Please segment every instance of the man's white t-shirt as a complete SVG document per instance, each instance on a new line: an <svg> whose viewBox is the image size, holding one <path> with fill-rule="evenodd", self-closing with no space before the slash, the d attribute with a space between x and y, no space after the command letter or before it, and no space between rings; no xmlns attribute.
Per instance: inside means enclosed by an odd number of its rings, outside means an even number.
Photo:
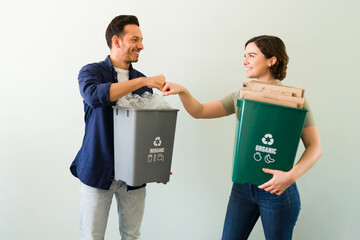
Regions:
<svg viewBox="0 0 360 240"><path fill-rule="evenodd" d="M114 68L117 73L117 78L118 82L124 82L129 80L129 70L120 69L115 67Z"/></svg>

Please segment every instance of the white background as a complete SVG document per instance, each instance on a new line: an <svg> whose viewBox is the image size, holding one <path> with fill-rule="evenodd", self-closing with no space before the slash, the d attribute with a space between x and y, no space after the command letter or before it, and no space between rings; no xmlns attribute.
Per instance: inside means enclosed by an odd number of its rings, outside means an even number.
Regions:
<svg viewBox="0 0 360 240"><path fill-rule="evenodd" d="M0 3L0 187L0 239L24 239L49 240L80 239L78 227L79 207L79 181L70 174L69 167L80 146L84 130L82 100L78 91L77 73L84 64L104 60L109 53L104 36L105 29L113 17L122 14L134 14L138 16L143 34L145 49L135 67L147 75L164 74L168 80L184 84L200 102L213 101L241 88L242 82L247 81L242 64L245 41L254 36L264 34L278 35L285 42L290 58L287 77L284 84L307 89L305 94L312 106L323 143L323 156L315 166L298 181L302 202L302 209L294 234L294 239L358 239L360 207L359 178L359 123L360 117L359 102L360 76L359 72L360 4L358 0L296 1L275 0L171 1L162 0L150 1L68 1L24 1L14 0ZM186 113L176 95L166 99L175 108L179 108L172 167L173 175L168 185L148 184L145 215L142 227L143 240L213 240L220 239L231 185L232 157L235 123L235 116L212 120L194 120ZM106 235L106 240L119 239L116 209L114 204L111 210ZM251 235L250 239L264 239L260 220ZM302 143L299 148L300 154L303 149Z"/></svg>

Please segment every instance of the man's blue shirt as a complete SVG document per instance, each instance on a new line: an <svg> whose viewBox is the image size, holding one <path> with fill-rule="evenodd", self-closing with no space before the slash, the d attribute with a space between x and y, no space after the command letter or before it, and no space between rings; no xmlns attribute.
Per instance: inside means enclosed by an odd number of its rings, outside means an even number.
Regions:
<svg viewBox="0 0 360 240"><path fill-rule="evenodd" d="M82 145L74 160L71 165L70 169L73 175L86 185L105 190L109 189L114 175L114 152L113 111L112 107L116 102L110 102L109 97L109 88L112 83L118 83L117 74L108 56L105 60L98 63L88 64L81 69L78 77L80 92L83 99L85 118L85 133ZM129 72L129 80L136 78L146 76L134 69L130 63ZM143 87L133 92L135 94L142 95L145 91L153 93L151 88Z"/></svg>

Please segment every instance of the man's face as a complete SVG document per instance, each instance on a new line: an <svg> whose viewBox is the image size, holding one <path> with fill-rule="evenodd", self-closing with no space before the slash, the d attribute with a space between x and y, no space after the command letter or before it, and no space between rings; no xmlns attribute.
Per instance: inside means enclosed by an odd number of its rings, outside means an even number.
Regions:
<svg viewBox="0 0 360 240"><path fill-rule="evenodd" d="M140 28L136 25L130 24L132 25L126 25L124 28L124 34L122 38L118 38L119 45L120 59L126 63L137 62L138 60L140 51L144 49L144 47L142 43L143 38L142 35Z"/></svg>

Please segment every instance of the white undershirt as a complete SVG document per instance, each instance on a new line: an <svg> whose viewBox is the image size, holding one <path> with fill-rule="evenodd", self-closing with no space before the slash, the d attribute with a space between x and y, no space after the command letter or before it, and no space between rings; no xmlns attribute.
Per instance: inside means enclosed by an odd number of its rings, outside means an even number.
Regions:
<svg viewBox="0 0 360 240"><path fill-rule="evenodd" d="M129 70L120 69L115 67L114 68L117 73L117 78L118 82L124 82L129 80Z"/></svg>

